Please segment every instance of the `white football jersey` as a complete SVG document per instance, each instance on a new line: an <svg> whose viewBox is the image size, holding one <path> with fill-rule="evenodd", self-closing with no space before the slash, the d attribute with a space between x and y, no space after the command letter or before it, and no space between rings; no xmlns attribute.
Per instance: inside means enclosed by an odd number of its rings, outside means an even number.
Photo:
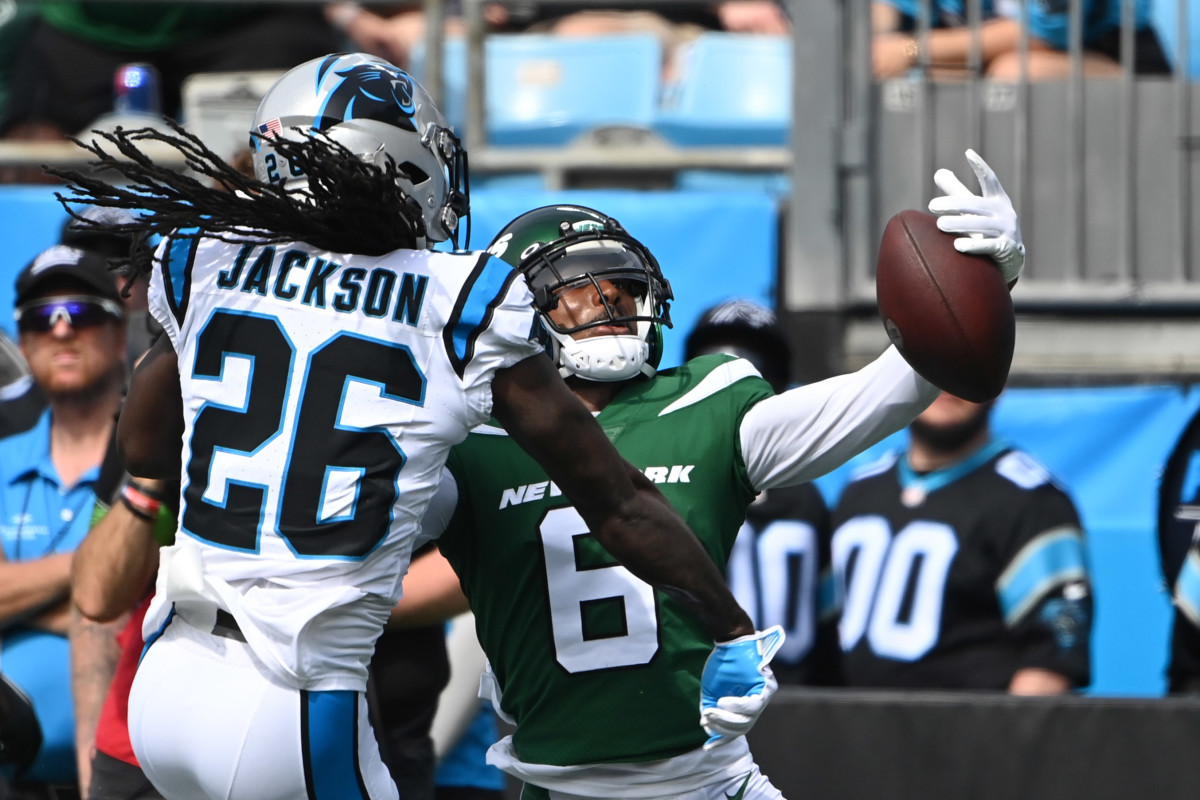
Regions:
<svg viewBox="0 0 1200 800"><path fill-rule="evenodd" d="M380 257L324 252L300 243L266 245L177 236L160 245L149 291L150 310L167 331L178 356L185 420L178 544L164 550L156 598L146 620L147 639L164 624L172 608L202 628L219 607L231 612L262 665L286 685L309 690L364 689L373 646L399 593L425 510L450 448L490 415L493 373L542 351L530 338L534 323L531 294L519 272L487 254L399 250Z"/></svg>

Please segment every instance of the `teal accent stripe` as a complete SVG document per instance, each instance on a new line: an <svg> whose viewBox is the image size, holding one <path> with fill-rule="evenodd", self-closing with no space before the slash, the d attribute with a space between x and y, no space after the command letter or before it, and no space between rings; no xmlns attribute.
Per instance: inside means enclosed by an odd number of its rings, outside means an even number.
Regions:
<svg viewBox="0 0 1200 800"><path fill-rule="evenodd" d="M1182 613L1198 626L1200 626L1200 552L1193 548L1188 552L1176 581L1175 590L1175 603Z"/></svg>
<svg viewBox="0 0 1200 800"><path fill-rule="evenodd" d="M469 288L462 305L462 309L453 329L454 355L466 362L469 344L474 341L486 321L490 320L491 310L500 300L514 274L512 267L499 259L488 257L483 264L483 268Z"/></svg>
<svg viewBox="0 0 1200 800"><path fill-rule="evenodd" d="M959 462L949 467L919 476L911 467L907 458L900 458L898 466L899 481L902 489L918 487L922 489L928 494L949 484L975 471L1009 446L1004 440L993 439L976 452Z"/></svg>
<svg viewBox="0 0 1200 800"><path fill-rule="evenodd" d="M200 228L189 228L178 231L172 235L165 256L163 267L163 276L165 280L172 311L178 323L182 324L187 307L190 290L191 272L196 250L200 240L195 234L199 234Z"/></svg>
<svg viewBox="0 0 1200 800"><path fill-rule="evenodd" d="M315 691L301 693L307 716L303 744L310 767L308 795L316 800L350 800L367 797L360 779L357 766L357 692L345 690L333 691Z"/></svg>
<svg viewBox="0 0 1200 800"><path fill-rule="evenodd" d="M1041 534L1026 545L997 581L997 595L1007 624L1012 625L1019 620L1053 588L1072 581L1087 579L1087 573L1084 541L1080 531L1073 527L1055 529Z"/></svg>
<svg viewBox="0 0 1200 800"><path fill-rule="evenodd" d="M817 620L822 621L835 617L840 610L840 604L837 595L836 578L831 568L822 571L818 578L817 597Z"/></svg>
<svg viewBox="0 0 1200 800"><path fill-rule="evenodd" d="M141 663L149 649L165 631L166 627L173 621L175 614L175 608L173 603L171 608L163 622L156 631L153 632L145 641L144 646L138 659L138 663Z"/></svg>

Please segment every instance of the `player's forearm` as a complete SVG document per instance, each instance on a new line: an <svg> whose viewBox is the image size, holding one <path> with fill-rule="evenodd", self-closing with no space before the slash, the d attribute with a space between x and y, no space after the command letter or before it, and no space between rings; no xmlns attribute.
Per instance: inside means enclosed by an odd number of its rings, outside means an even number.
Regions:
<svg viewBox="0 0 1200 800"><path fill-rule="evenodd" d="M706 625L715 641L726 641L755 632L751 620L729 591L723 576L712 559L683 521L653 485L641 473L630 467L630 476L637 490L616 514L597 520L584 519L605 549L637 577L674 597L690 608Z"/></svg>
<svg viewBox="0 0 1200 800"><path fill-rule="evenodd" d="M150 349L135 369L127 396L118 422L117 441L123 461L130 474L143 478L173 479L179 477L181 466L181 443L184 426L177 357L168 338L164 335Z"/></svg>
<svg viewBox="0 0 1200 800"><path fill-rule="evenodd" d="M0 563L0 627L27 620L67 598L70 590L69 580L71 553L63 553L29 561Z"/></svg>
<svg viewBox="0 0 1200 800"><path fill-rule="evenodd" d="M111 623L99 623L85 618L77 612L72 615L70 627L71 683L76 728L75 735L77 761L81 791L85 797L90 778L96 730L103 705L121 652L116 637L125 621L125 616Z"/></svg>
<svg viewBox="0 0 1200 800"><path fill-rule="evenodd" d="M110 620L127 611L144 595L158 565L158 547L154 537L154 523L138 517L118 501L92 529L76 551L72 564L72 599L83 615L99 621Z"/></svg>
<svg viewBox="0 0 1200 800"><path fill-rule="evenodd" d="M493 413L514 440L545 468L548 475L570 500L602 545L637 577L679 598L704 620L715 640L721 641L754 632L752 624L728 590L724 578L692 532L648 479L621 457L586 407L566 388L549 359L539 355L497 372L493 385Z"/></svg>
<svg viewBox="0 0 1200 800"><path fill-rule="evenodd" d="M750 480L756 490L793 485L814 479L834 469L858 453L905 427L936 398L939 390L912 370L895 348L890 346L878 359L854 373L838 376L791 390L759 402L745 414L740 429L741 446Z"/></svg>

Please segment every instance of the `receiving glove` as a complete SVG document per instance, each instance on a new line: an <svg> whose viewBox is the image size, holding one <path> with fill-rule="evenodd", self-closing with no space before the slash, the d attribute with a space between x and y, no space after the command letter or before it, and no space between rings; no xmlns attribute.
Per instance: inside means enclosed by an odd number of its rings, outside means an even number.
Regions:
<svg viewBox="0 0 1200 800"><path fill-rule="evenodd" d="M766 630L725 642L717 643L707 660L701 676L701 723L709 737L703 746L706 751L748 733L779 686L768 664L784 641L784 630L777 625Z"/></svg>
<svg viewBox="0 0 1200 800"><path fill-rule="evenodd" d="M930 200L929 210L938 217L937 225L945 233L968 234L954 240L955 250L964 253L990 256L999 266L1005 281L1011 287L1021 273L1025 259L1025 251L1020 232L1016 212L1009 197L991 168L977 153L968 148L966 157L980 184L982 196L973 194L949 169L938 169L934 176L935 183L946 195Z"/></svg>

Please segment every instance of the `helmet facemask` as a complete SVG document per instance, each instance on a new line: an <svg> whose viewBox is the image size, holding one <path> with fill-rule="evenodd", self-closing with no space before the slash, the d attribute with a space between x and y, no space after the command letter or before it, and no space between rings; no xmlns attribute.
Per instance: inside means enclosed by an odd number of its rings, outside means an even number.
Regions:
<svg viewBox="0 0 1200 800"><path fill-rule="evenodd" d="M670 326L669 305L672 293L653 256L611 219L601 229L574 231L567 228L559 239L522 254L520 266L533 292L547 348L563 376L598 381L621 381L640 375L653 376L661 353L661 326ZM598 294L607 313L595 319L570 327L557 324L549 317L564 292L589 286ZM636 299L633 314L622 314L607 298L600 283L604 280L616 283ZM600 335L576 340L572 335L591 328L622 325L632 328L633 333Z"/></svg>

